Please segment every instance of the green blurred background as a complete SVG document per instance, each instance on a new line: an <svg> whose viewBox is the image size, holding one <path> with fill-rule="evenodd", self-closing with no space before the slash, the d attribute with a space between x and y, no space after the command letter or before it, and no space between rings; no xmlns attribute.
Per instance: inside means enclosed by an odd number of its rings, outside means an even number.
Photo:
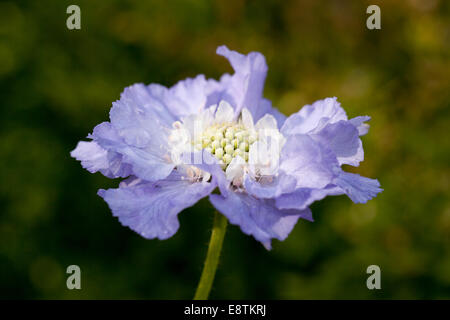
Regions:
<svg viewBox="0 0 450 320"><path fill-rule="evenodd" d="M204 200L180 215L181 228L173 238L165 241L145 240L119 223L96 192L100 188L116 187L118 182L84 170L68 153L99 123L108 120L108 110L125 87L137 82L172 85L179 80L201 73L214 78L232 70L224 58L215 55L216 46L224 44L239 52L259 51L266 56L269 69L264 95L287 115L318 99L336 95L350 116L372 115L371 131L363 139L367 159L359 167L350 170L379 180L385 191L366 205L354 204L346 197L330 197L312 206L315 222L300 221L286 241L275 243L271 252L233 226L228 229L221 261L211 299L284 299L375 298L379 299L450 298L450 150L449 127L450 95L449 84L450 2L442 0L376 1L199 1L66 1L0 1L0 90L1 96L0 141L0 298L79 299L121 298L156 299L188 299L192 297L200 274L212 223L212 206ZM82 273L82 291L66 289L66 267L72 264L80 265ZM367 30L366 25L366 7L377 3L381 9L381 30ZM380 265L382 290L366 289L366 267L372 264ZM66 9L71 3L81 6L81 30L68 30Z"/></svg>

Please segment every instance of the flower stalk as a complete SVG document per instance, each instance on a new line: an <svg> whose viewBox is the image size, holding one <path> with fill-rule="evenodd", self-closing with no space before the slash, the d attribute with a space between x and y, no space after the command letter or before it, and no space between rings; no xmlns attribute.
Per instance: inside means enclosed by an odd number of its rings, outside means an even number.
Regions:
<svg viewBox="0 0 450 320"><path fill-rule="evenodd" d="M194 300L207 300L213 283L219 260L224 238L226 232L227 224L227 218L223 215L216 211L215 210L214 218L213 227L210 240L206 258L200 280L196 291L194 296Z"/></svg>

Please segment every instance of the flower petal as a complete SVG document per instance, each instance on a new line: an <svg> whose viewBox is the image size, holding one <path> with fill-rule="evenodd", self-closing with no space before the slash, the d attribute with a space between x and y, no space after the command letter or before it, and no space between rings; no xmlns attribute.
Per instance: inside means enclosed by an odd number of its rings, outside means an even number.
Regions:
<svg viewBox="0 0 450 320"><path fill-rule="evenodd" d="M126 177L132 174L131 166L123 162L122 156L116 152L108 151L99 146L95 141L80 141L75 149L71 152L71 156L80 161L81 161L82 167L92 173L99 171L107 177L111 178Z"/></svg>
<svg viewBox="0 0 450 320"><path fill-rule="evenodd" d="M242 119L242 123L244 126L246 128L250 130L254 128L254 124L252 115L248 109L243 107L241 115Z"/></svg>
<svg viewBox="0 0 450 320"><path fill-rule="evenodd" d="M217 54L221 55L227 58L232 66L235 72L232 76L224 75L221 79L221 83L226 86L225 92L228 96L232 97L234 101L230 101L235 105L235 116L239 115L243 107L248 108L255 120L260 119L255 116L261 102L265 79L267 72L267 65L264 56L257 52L252 52L247 55L241 54L235 51L230 50L225 46L221 46L217 48Z"/></svg>
<svg viewBox="0 0 450 320"><path fill-rule="evenodd" d="M327 125L317 133L310 136L314 139L332 150L335 154L340 165L347 164L357 166L364 158L364 154L361 141L359 137L358 129L350 122L341 120L341 121Z"/></svg>
<svg viewBox="0 0 450 320"><path fill-rule="evenodd" d="M294 177L287 175L283 173L279 173L277 176L269 177L262 177L258 182L249 175L245 175L244 184L245 190L250 194L258 198L276 198L282 194L291 192L295 189L297 181Z"/></svg>
<svg viewBox="0 0 450 320"><path fill-rule="evenodd" d="M225 197L214 194L210 195L210 200L214 207L226 216L231 223L240 226L241 230L246 234L251 235L257 240L261 242L267 249L271 249L271 239L275 238L281 241L285 239L292 230L299 218L312 220L310 209L300 210L280 210L276 208L270 200L262 200L243 194L234 192Z"/></svg>
<svg viewBox="0 0 450 320"><path fill-rule="evenodd" d="M349 120L349 122L353 124L358 130L359 135L361 136L367 134L370 126L364 122L371 120L369 119L372 119L368 116L359 116Z"/></svg>
<svg viewBox="0 0 450 320"><path fill-rule="evenodd" d="M241 179L244 175L247 164L245 160L240 156L239 155L235 157L234 157L226 169L226 178L228 181L232 181L236 179Z"/></svg>
<svg viewBox="0 0 450 320"><path fill-rule="evenodd" d="M203 150L204 151L187 152L182 154L182 159L183 163L191 165L196 167L211 174L215 183L216 183L220 190L223 195L228 195L228 190L230 182L227 179L225 173L222 169L218 161L209 151Z"/></svg>
<svg viewBox="0 0 450 320"><path fill-rule="evenodd" d="M306 105L298 112L287 118L281 130L284 135L302 134L309 133L314 133L323 128L325 125L337 122L341 120L347 120L347 115L340 105L336 97L332 98L328 98L314 102L312 105Z"/></svg>
<svg viewBox="0 0 450 320"><path fill-rule="evenodd" d="M339 169L339 165L334 154L330 149L326 148L307 135L294 135L289 136L281 152L280 169L289 175L291 175L297 179L297 188L323 188L332 182L336 175L336 173Z"/></svg>
<svg viewBox="0 0 450 320"><path fill-rule="evenodd" d="M234 118L234 111L232 107L229 103L224 100L220 101L220 102L215 115L215 123L219 123L217 124L232 122Z"/></svg>
<svg viewBox="0 0 450 320"><path fill-rule="evenodd" d="M211 79L206 79L204 75L199 75L194 78L188 78L177 83L171 89L158 84L151 84L147 87L152 96L168 109L178 120L189 115L197 114L205 108L209 106L212 103L208 103L211 94L218 90L221 90L219 83L215 80Z"/></svg>
<svg viewBox="0 0 450 320"><path fill-rule="evenodd" d="M347 156L341 156L337 157L338 160L340 165L345 164L353 166L359 166L360 162L364 161L364 152L361 139L358 139L357 142L358 147L357 145L356 151L353 155Z"/></svg>
<svg viewBox="0 0 450 320"><path fill-rule="evenodd" d="M344 194L344 191L340 188L334 185L330 185L322 189L300 188L291 193L282 194L277 198L275 200L275 204L277 208L282 209L296 209L301 210L306 208L311 205L314 201L320 200L330 195L339 195Z"/></svg>
<svg viewBox="0 0 450 320"><path fill-rule="evenodd" d="M72 157L81 162L82 167L92 173L102 170L107 169L109 165L107 158L107 151L99 146L95 141L88 142L84 141L80 141L75 149L70 153Z"/></svg>
<svg viewBox="0 0 450 320"><path fill-rule="evenodd" d="M384 190L380 188L380 184L377 179L372 179L355 174L342 171L336 179L334 183L345 191L345 192L352 201L356 203L365 203L374 197L379 193Z"/></svg>
<svg viewBox="0 0 450 320"><path fill-rule="evenodd" d="M270 100L264 98L260 101L257 111L256 109L253 113L254 120L256 121L262 118L265 114L270 114L275 117L276 121L277 121L278 129L280 129L284 123L287 117L283 114L277 109L273 107Z"/></svg>
<svg viewBox="0 0 450 320"><path fill-rule="evenodd" d="M255 126L256 129L259 130L276 130L278 131L277 121L273 115L269 114L265 114L263 117L258 120Z"/></svg>
<svg viewBox="0 0 450 320"><path fill-rule="evenodd" d="M171 125L176 119L166 108L160 105L152 103L152 98L145 86L141 84L136 84L125 89L121 95L121 99L113 103L110 113L111 124L117 132L118 136L122 137L126 144L134 147L141 148L153 147L157 150L160 145L167 142L167 138Z"/></svg>
<svg viewBox="0 0 450 320"><path fill-rule="evenodd" d="M174 167L174 165L169 160L168 152L161 148L154 148L150 147L144 148L139 148L126 144L123 138L119 136L113 126L107 121L96 126L92 134L87 137L94 139L103 149L117 153L122 156L122 162L130 165L134 174L144 180L151 181L155 181L166 178L170 174Z"/></svg>
<svg viewBox="0 0 450 320"><path fill-rule="evenodd" d="M255 142L250 146L249 153L248 165L249 171L253 177L262 176L271 176L275 174L278 170L280 162L279 153L279 144L276 139L271 139L267 142L266 140L262 139Z"/></svg>
<svg viewBox="0 0 450 320"><path fill-rule="evenodd" d="M179 222L177 216L182 210L193 205L199 200L209 194L215 188L214 184L203 182L191 183L187 181L180 180L178 181L161 181L157 183L152 183L146 182L126 187L121 187L117 189L99 190L98 194L107 202L114 216L118 217L121 223L148 239L158 238L162 240L170 237L175 234L179 227Z"/></svg>

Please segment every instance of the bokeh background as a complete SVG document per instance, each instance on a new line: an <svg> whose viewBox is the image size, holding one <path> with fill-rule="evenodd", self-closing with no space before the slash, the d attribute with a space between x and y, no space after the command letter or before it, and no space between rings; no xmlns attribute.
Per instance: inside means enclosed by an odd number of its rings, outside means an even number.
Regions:
<svg viewBox="0 0 450 320"><path fill-rule="evenodd" d="M124 0L106 1L43 1L0 1L0 297L25 299L188 299L193 296L206 252L212 221L212 206L204 200L180 215L181 229L167 241L145 240L119 223L96 192L100 188L116 187L118 182L84 170L68 153L99 123L108 120L108 110L125 87L136 82L159 83L170 86L179 80L201 73L217 79L223 72L233 72L226 60L215 54L216 46L223 44L241 52L260 51L266 56L269 69L264 95L286 115L296 112L301 106L329 96L337 96L350 117L364 114L372 117L370 133L363 138L367 158L359 167L348 170L380 180L385 191L366 205L354 204L346 197L330 197L312 206L315 222L300 221L285 242L275 242L271 252L233 226L229 227L211 299L363 299L450 298L450 148L449 129L450 93L449 86L450 2L442 0L370 1L244 1L238 0L216 1L197 0L153 1ZM82 273L82 291L66 289L66 267L72 264L80 265ZM380 265L382 289L370 291L366 287L366 267L372 264ZM372 3L381 7L381 30L367 30L366 9ZM68 31L66 9L72 3L81 7L81 30Z"/></svg>

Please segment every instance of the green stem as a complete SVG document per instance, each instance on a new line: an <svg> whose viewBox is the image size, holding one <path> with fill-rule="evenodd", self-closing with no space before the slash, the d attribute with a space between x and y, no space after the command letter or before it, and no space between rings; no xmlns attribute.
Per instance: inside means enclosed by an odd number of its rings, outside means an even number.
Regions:
<svg viewBox="0 0 450 320"><path fill-rule="evenodd" d="M212 232L209 245L207 254L202 273L194 298L194 300L207 300L210 292L215 275L219 260L221 249L222 247L227 225L227 220L225 216L216 211L214 215L214 220Z"/></svg>

